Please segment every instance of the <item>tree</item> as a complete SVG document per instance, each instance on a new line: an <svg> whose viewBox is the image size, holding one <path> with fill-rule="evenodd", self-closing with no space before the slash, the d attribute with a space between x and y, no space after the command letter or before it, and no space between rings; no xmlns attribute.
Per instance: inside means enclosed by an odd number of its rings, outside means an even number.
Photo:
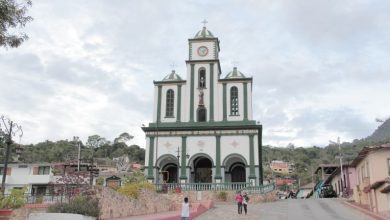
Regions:
<svg viewBox="0 0 390 220"><path fill-rule="evenodd" d="M131 140L135 137L131 135L126 132L125 132L121 134L116 138L114 139L114 143L126 143L126 142Z"/></svg>
<svg viewBox="0 0 390 220"><path fill-rule="evenodd" d="M26 15L28 7L32 6L31 0L27 0L23 3L19 3L14 0L0 0L0 46L6 47L17 47L21 45L24 41L28 39L28 35L22 32L16 33L10 33L10 29L12 30L16 28L21 28L25 26L27 22L28 22L34 19L30 16Z"/></svg>

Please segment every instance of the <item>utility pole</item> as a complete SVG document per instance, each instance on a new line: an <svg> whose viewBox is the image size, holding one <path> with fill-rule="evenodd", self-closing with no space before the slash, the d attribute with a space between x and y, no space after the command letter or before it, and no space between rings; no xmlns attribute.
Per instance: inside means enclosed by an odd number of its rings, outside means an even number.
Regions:
<svg viewBox="0 0 390 220"><path fill-rule="evenodd" d="M77 168L78 167L77 171L80 171L80 155L81 151L80 150L80 146L79 137L75 136L73 137L73 141L77 144L78 148L78 155L77 166L78 164Z"/></svg>
<svg viewBox="0 0 390 220"><path fill-rule="evenodd" d="M338 137L337 140L337 142L332 141L328 141L332 144L337 144L339 149L339 157L338 155L340 162L340 174L342 183L341 184L340 196L342 197L343 196L344 188L345 183L346 185L344 178L343 166L342 161L342 157L341 148L340 137Z"/></svg>
<svg viewBox="0 0 390 220"><path fill-rule="evenodd" d="M23 131L21 126L18 125L9 119L2 115L0 118L1 118L0 127L0 129L2 125L4 128L6 143L6 153L4 163L2 180L1 191L2 195L4 195L5 191L5 185L7 173L9 156L10 156L10 149L13 142L12 137L19 133L19 141L23 135Z"/></svg>

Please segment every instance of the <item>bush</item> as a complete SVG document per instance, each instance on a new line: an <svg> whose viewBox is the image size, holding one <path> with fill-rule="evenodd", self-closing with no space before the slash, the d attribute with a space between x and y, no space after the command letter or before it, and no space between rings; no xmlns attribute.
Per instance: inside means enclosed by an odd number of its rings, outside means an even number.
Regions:
<svg viewBox="0 0 390 220"><path fill-rule="evenodd" d="M217 198L222 201L227 201L227 192L223 191L217 193Z"/></svg>
<svg viewBox="0 0 390 220"><path fill-rule="evenodd" d="M21 189L15 189L17 188L11 189L11 194L5 197L1 194L0 195L0 209L17 209L25 205L25 198L24 193L26 192L27 188L28 187L24 187Z"/></svg>
<svg viewBox="0 0 390 220"><path fill-rule="evenodd" d="M48 207L48 212L51 213L69 213L78 214L95 217L99 217L100 213L100 211L98 199L82 196L77 196L68 203L59 203L52 205Z"/></svg>
<svg viewBox="0 0 390 220"><path fill-rule="evenodd" d="M96 180L96 185L103 186L104 184L105 178L101 176L99 176Z"/></svg>
<svg viewBox="0 0 390 220"><path fill-rule="evenodd" d="M139 192L143 189L154 191L156 190L154 185L146 181L142 182L138 182L128 183L120 188L119 187L118 192L127 196L133 198L137 199L139 195Z"/></svg>

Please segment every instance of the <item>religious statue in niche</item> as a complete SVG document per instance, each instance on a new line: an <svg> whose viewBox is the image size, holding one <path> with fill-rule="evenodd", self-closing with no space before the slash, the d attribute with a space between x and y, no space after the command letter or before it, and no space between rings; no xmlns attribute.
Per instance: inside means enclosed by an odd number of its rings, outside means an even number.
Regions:
<svg viewBox="0 0 390 220"><path fill-rule="evenodd" d="M199 92L199 106L203 106L204 104L204 94L203 89L200 89Z"/></svg>

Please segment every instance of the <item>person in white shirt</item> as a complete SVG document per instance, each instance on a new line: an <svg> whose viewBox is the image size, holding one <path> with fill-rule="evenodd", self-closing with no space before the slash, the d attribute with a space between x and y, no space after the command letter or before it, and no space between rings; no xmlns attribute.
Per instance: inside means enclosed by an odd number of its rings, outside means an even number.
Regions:
<svg viewBox="0 0 390 220"><path fill-rule="evenodd" d="M184 199L184 203L183 201L182 206L181 219L184 220L189 220L190 214L188 199L186 196Z"/></svg>

